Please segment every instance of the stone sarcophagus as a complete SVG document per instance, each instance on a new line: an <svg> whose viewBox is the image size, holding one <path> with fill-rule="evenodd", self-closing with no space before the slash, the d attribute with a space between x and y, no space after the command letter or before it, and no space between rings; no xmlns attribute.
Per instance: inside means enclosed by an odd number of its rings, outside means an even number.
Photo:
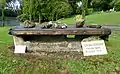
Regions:
<svg viewBox="0 0 120 74"><path fill-rule="evenodd" d="M60 28L44 28L41 26L36 26L32 28L26 28L23 26L18 26L14 27L9 30L9 34L13 35L14 40L14 44L17 45L26 45L27 47L27 51L40 52L68 52L75 51L79 52L82 51L81 45L81 41L85 38L93 36L96 36L102 39L107 40L108 40L109 35L111 34L111 30L107 28L99 27L93 25L89 26L91 25L83 27L80 28L76 28L75 26L68 26L65 28L64 29Z"/></svg>

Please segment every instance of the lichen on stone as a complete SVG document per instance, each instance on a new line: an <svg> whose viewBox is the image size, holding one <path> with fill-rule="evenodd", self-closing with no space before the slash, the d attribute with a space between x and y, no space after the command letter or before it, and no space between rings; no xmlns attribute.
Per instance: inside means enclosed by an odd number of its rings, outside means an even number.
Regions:
<svg viewBox="0 0 120 74"><path fill-rule="evenodd" d="M85 38L81 41L83 42L92 41L98 40L100 40L102 39L98 36L90 36L92 37Z"/></svg>

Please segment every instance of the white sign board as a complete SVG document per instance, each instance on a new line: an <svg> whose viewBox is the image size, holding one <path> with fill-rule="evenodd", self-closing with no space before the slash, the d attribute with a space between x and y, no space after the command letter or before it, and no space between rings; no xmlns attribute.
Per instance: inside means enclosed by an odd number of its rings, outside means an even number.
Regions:
<svg viewBox="0 0 120 74"><path fill-rule="evenodd" d="M15 48L14 53L25 53L26 49L26 45L15 45Z"/></svg>
<svg viewBox="0 0 120 74"><path fill-rule="evenodd" d="M84 56L88 56L97 55L102 55L107 54L107 50L105 45L104 40L96 40L98 41L93 41L85 42L81 42L83 50L83 52Z"/></svg>

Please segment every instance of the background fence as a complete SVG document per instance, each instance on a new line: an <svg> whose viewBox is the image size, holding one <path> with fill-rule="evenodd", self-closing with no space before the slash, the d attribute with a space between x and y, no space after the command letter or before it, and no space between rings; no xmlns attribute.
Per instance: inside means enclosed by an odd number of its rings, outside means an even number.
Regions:
<svg viewBox="0 0 120 74"><path fill-rule="evenodd" d="M20 21L17 20L16 17L6 17L5 24L7 26L15 26L20 25ZM0 16L0 25L2 25L2 21Z"/></svg>

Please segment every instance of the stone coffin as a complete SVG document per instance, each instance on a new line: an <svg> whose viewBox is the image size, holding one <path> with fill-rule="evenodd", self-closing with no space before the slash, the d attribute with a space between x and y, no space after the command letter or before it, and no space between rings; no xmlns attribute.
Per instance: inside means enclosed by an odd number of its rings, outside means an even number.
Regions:
<svg viewBox="0 0 120 74"><path fill-rule="evenodd" d="M108 37L111 33L111 30L107 28L90 28L88 27L76 28L73 26L71 27L70 25L68 28L64 29L41 29L41 26L37 26L33 28L25 28L22 26L16 26L18 27L14 27L9 30L9 34L13 35L14 40L14 44L17 45L26 45L28 51L32 51L37 52L35 51L44 52L59 52L63 51L68 52L75 51L79 52L82 51L81 44L82 39L92 36L97 36L103 39L108 39Z"/></svg>

